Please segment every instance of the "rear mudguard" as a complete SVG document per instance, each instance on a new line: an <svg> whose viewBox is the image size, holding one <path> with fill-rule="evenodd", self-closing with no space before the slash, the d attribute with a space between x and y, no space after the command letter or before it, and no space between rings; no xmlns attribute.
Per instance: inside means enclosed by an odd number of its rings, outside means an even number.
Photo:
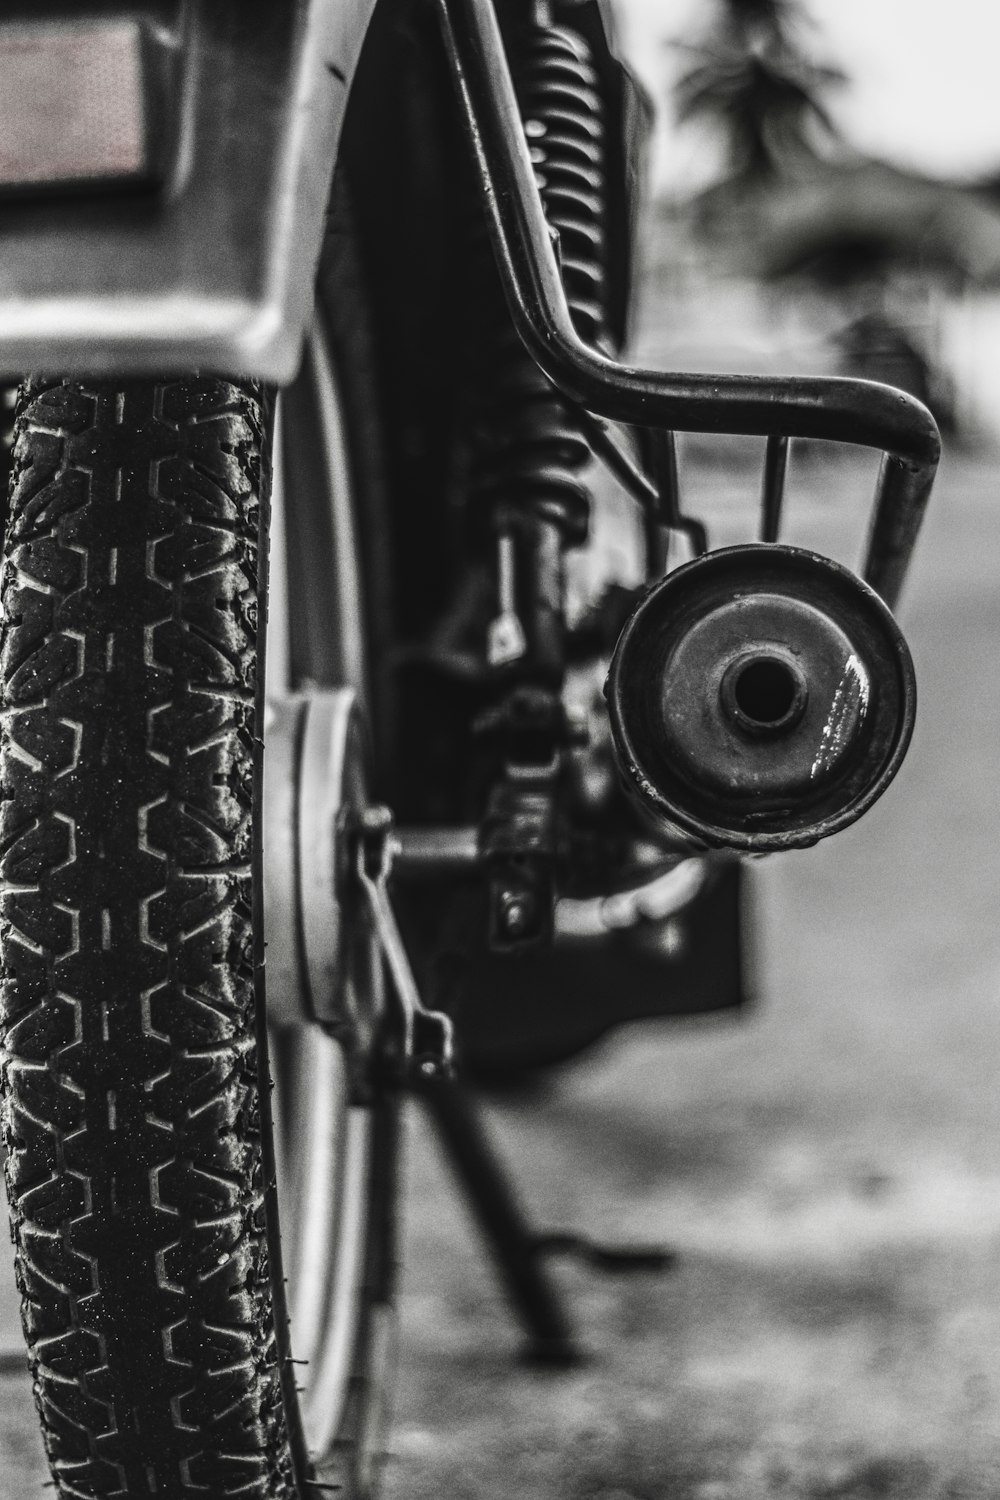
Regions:
<svg viewBox="0 0 1000 1500"><path fill-rule="evenodd" d="M131 0L33 0L32 6L4 6L0 24L0 50L25 45L25 35L64 32L77 34L124 21L141 26L149 47L171 56L167 97L145 101L171 148L159 186L37 191L27 196L0 190L0 377L41 369L91 376L210 370L251 375L282 384L294 375L313 302L313 283L332 171L349 89L375 0ZM39 143L46 128L45 101L39 100ZM5 135L0 98L0 140Z"/></svg>
<svg viewBox="0 0 1000 1500"><path fill-rule="evenodd" d="M0 379L40 369L90 376L211 371L252 375L280 385L293 378L313 306L313 283L323 235L324 212L350 93L377 0L102 0L13 0L0 17L0 52L23 44L26 32L57 34L81 34L123 19L142 28L146 48L167 59L145 101L162 172L160 183L48 189L26 196L0 183ZM634 182L645 116L639 91L614 54L606 15L598 0L586 0L574 11L592 38L616 127L613 220L620 228L613 249L613 316L621 331L625 322ZM39 137L51 127L52 112L39 97ZM383 99L365 102L360 113L379 115ZM411 143L411 150L434 150L429 138ZM377 200L380 184L368 182L366 196ZM450 93L450 82L442 71L438 86ZM438 49L438 38L427 32L426 44ZM0 97L0 141L5 135Z"/></svg>

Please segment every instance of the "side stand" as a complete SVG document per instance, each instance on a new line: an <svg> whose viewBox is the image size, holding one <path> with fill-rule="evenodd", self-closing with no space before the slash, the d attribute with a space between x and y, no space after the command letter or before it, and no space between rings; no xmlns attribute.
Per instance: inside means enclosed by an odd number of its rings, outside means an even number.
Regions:
<svg viewBox="0 0 1000 1500"><path fill-rule="evenodd" d="M465 1199L481 1231L500 1276L529 1339L528 1357L539 1362L564 1366L579 1359L567 1311L557 1288L544 1263L545 1238L534 1233L516 1196L511 1181L485 1131L480 1114L470 1093L452 1079L441 1077L421 1082L415 1090L426 1108Z"/></svg>
<svg viewBox="0 0 1000 1500"><path fill-rule="evenodd" d="M558 1251L582 1254L592 1263L610 1271L634 1267L663 1268L672 1258L662 1251L608 1249L596 1247L574 1235L533 1233L514 1191L512 1183L486 1133L471 1096L452 1077L453 1028L449 1016L422 1004L386 885L391 864L391 815L385 808L367 808L362 819L363 841L357 847L357 874L370 907L374 927L396 990L403 1026L402 1051L408 1063L406 1084L422 1099L515 1308L529 1336L529 1356L540 1362L565 1365L577 1359L570 1321L541 1257Z"/></svg>

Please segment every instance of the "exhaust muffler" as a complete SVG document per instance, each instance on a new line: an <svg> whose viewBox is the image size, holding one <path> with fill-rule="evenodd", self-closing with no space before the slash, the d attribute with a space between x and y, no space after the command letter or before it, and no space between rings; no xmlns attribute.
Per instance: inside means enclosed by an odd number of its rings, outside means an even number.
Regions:
<svg viewBox="0 0 1000 1500"><path fill-rule="evenodd" d="M678 847L760 853L810 845L854 822L879 798L901 766L912 733L917 701L910 651L890 611L877 594L847 569L816 553L774 544L753 544L714 551L672 572L646 595L627 623L618 642L605 689L619 767L627 788L660 832Z"/></svg>

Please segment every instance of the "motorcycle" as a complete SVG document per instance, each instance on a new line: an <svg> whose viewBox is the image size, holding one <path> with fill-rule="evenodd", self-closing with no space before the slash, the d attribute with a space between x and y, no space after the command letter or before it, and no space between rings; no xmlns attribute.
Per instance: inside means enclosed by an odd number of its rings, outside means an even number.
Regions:
<svg viewBox="0 0 1000 1500"><path fill-rule="evenodd" d="M0 204L4 230L0 365L17 386L4 562L0 685L2 1062L7 1184L25 1336L53 1480L60 1494L367 1495L375 1488L391 1379L400 1098L419 1093L450 1144L541 1349L558 1358L568 1343L454 1074L505 1075L560 1061L623 1020L741 1003L742 860L815 843L860 818L900 769L915 719L914 671L894 614L940 452L934 420L913 397L870 381L666 374L623 364L647 101L615 50L612 18L599 0L359 0L348 7L325 0L13 0L0 17ZM856 443L884 451L861 574L779 540L790 438ZM766 449L757 541L717 551L682 503L675 432L760 435ZM608 585L570 616L566 556L587 544L594 457L634 501L646 575L633 587Z"/></svg>

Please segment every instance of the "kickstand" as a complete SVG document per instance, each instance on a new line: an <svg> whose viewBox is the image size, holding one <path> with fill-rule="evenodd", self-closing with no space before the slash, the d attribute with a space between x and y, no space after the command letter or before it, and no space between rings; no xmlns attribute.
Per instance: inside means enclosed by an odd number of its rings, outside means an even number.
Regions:
<svg viewBox="0 0 1000 1500"><path fill-rule="evenodd" d="M452 1067L453 1028L449 1016L423 1006L387 889L392 857L392 816L385 808L373 807L364 811L357 851L357 873L395 990L403 1027L403 1054L409 1065L400 1076L424 1102L466 1199L529 1338L528 1357L543 1364L564 1365L578 1361L571 1325L558 1290L545 1265L543 1257L557 1253L573 1253L603 1271L666 1267L672 1260L670 1253L646 1248L599 1247L576 1235L563 1233L533 1234L508 1174L486 1132L471 1094L455 1080Z"/></svg>
<svg viewBox="0 0 1000 1500"><path fill-rule="evenodd" d="M481 1231L515 1309L529 1337L528 1358L541 1363L565 1366L580 1359L562 1297L544 1263L545 1239L532 1231L509 1177L485 1129L472 1095L452 1078L441 1076L420 1081L414 1089L425 1105L464 1196Z"/></svg>

